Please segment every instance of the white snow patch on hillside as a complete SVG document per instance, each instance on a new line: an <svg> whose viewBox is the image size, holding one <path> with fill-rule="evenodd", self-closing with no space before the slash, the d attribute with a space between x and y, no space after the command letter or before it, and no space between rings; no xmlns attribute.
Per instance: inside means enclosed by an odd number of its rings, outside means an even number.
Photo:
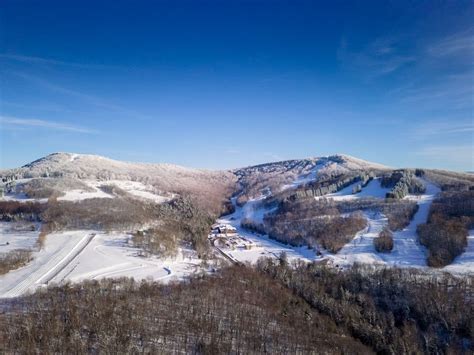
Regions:
<svg viewBox="0 0 474 355"><path fill-rule="evenodd" d="M114 185L122 189L127 192L136 197L145 199L152 200L157 203L162 203L170 200L174 195L166 196L160 195L153 186L147 185L141 182L136 181L118 180L110 180L105 182L101 182L102 185Z"/></svg>
<svg viewBox="0 0 474 355"><path fill-rule="evenodd" d="M66 191L64 196L58 197L58 200L73 201L79 201L87 199L98 198L113 198L115 197L111 195L104 192L99 189L96 189L96 191L92 192L87 191L79 189L73 189L75 190Z"/></svg>
<svg viewBox="0 0 474 355"><path fill-rule="evenodd" d="M40 232L39 223L12 222L0 222L0 254L9 252L16 249L32 249L34 248Z"/></svg>
<svg viewBox="0 0 474 355"><path fill-rule="evenodd" d="M353 188L360 184L362 182L356 182L340 190L340 191L322 196L316 196L315 199L330 198L336 201L352 200L360 198L370 198L368 197L377 198L385 198L387 192L391 190L390 188L385 188L381 186L381 178L375 178L366 185L359 193L353 194Z"/></svg>
<svg viewBox="0 0 474 355"><path fill-rule="evenodd" d="M438 187L430 183L425 182L427 188L425 194L416 197L419 208L409 225L401 231L397 231L393 233L394 247L390 253L377 253L373 245L373 240L378 234L386 223L386 219L381 216L368 218L369 226L368 232L358 236L344 247L339 253L333 256L327 256L334 261L342 265L356 262L375 263L401 267L414 267L423 268L427 266L426 261L427 255L426 248L419 243L416 231L418 225L422 223L426 223L432 201L440 191Z"/></svg>
<svg viewBox="0 0 474 355"><path fill-rule="evenodd" d="M326 161L322 162L318 162L312 169L309 173L304 174L300 176L290 184L284 185L281 187L281 191L283 191L289 189L295 189L308 183L316 180L317 178L318 173L321 169L327 165Z"/></svg>
<svg viewBox="0 0 474 355"><path fill-rule="evenodd" d="M447 271L451 273L467 274L474 274L474 229L469 231L468 240L468 244L466 249L463 254L457 257L453 262L453 263L443 268L442 270Z"/></svg>
<svg viewBox="0 0 474 355"><path fill-rule="evenodd" d="M77 189L66 191L64 196L59 197L58 200L77 201L94 198L113 198L116 196L106 193L99 188L102 186L116 186L134 197L141 199L150 200L160 204L171 199L172 195L168 196L163 196L157 193L155 188L152 186L146 185L140 182L123 180L109 180L105 181L95 180L84 180L82 181L95 191L89 191Z"/></svg>
<svg viewBox="0 0 474 355"><path fill-rule="evenodd" d="M25 193L21 192L17 193L7 193L2 197L0 197L0 201L9 201L22 202L26 203L27 202L32 202L45 203L49 200L47 198L43 198L39 199L29 198Z"/></svg>
<svg viewBox="0 0 474 355"><path fill-rule="evenodd" d="M373 244L373 239L377 237L380 232L387 223L387 218L381 214L377 213L365 213L368 223L368 227L362 231L356 234L353 240L347 244L335 255L325 252L325 257L333 261L336 265L348 265L356 263L373 264L384 264L384 262L380 255L376 251Z"/></svg>

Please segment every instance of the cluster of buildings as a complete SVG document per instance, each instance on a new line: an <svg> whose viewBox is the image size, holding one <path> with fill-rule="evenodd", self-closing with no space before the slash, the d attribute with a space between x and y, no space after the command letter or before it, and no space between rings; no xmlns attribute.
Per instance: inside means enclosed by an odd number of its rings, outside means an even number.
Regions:
<svg viewBox="0 0 474 355"><path fill-rule="evenodd" d="M254 242L238 234L237 229L231 225L221 223L217 223L211 226L212 229L209 235L209 239L212 245L220 248L233 249L244 249L249 250L256 246Z"/></svg>

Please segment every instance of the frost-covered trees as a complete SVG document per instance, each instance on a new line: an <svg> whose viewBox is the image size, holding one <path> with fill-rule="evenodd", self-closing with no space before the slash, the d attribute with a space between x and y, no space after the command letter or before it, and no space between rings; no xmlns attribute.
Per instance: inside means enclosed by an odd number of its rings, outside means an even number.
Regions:
<svg viewBox="0 0 474 355"><path fill-rule="evenodd" d="M421 243L427 247L429 252L427 264L434 267L441 267L452 263L455 257L461 254L467 245L467 238L469 229L474 228L474 191L462 191L458 192L445 192L432 203L428 223L419 225L417 230Z"/></svg>
<svg viewBox="0 0 474 355"><path fill-rule="evenodd" d="M386 227L379 233L379 236L373 239L374 246L377 252L390 252L393 248L394 244L393 239L393 235L391 231Z"/></svg>
<svg viewBox="0 0 474 355"><path fill-rule="evenodd" d="M25 265L32 260L32 253L30 250L22 249L17 249L4 253L0 253L0 275L4 274L8 272L19 268Z"/></svg>
<svg viewBox="0 0 474 355"><path fill-rule="evenodd" d="M406 170L398 170L393 172L389 175L383 177L381 181L382 187L390 187L393 189L387 193L386 198L401 199L409 194L421 194L425 192L426 188L423 183L412 171Z"/></svg>

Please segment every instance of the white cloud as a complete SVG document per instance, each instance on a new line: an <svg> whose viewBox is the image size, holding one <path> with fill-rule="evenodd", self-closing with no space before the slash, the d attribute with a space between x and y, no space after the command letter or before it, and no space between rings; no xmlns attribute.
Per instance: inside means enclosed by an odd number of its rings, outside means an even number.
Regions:
<svg viewBox="0 0 474 355"><path fill-rule="evenodd" d="M10 74L12 74L23 79L45 88L49 90L77 98L91 104L109 111L112 111L121 114L127 115L135 118L147 120L151 118L146 115L140 113L115 104L98 97L85 93L58 85L50 81L22 72L15 71L11 71Z"/></svg>
<svg viewBox="0 0 474 355"><path fill-rule="evenodd" d="M424 138L432 136L443 135L450 135L459 134L474 133L474 122L471 120L457 120L453 119L448 121L435 121L424 123L419 126L413 130L413 136L417 138Z"/></svg>
<svg viewBox="0 0 474 355"><path fill-rule="evenodd" d="M92 134L97 133L97 131L90 129L64 123L57 122L38 119L30 119L22 118L7 116L0 116L0 124L3 125L13 126L20 127L35 127L53 130L63 131L67 131L79 133Z"/></svg>
<svg viewBox="0 0 474 355"><path fill-rule="evenodd" d="M368 79L372 79L389 74L396 71L402 67L415 61L416 57L401 54L397 46L397 41L393 38L378 38L359 50L350 50L346 40L342 39L337 55L340 62L346 67L361 71L366 75Z"/></svg>
<svg viewBox="0 0 474 355"><path fill-rule="evenodd" d="M464 145L451 145L431 146L427 146L420 149L416 154L420 156L425 157L438 164L449 165L456 165L465 167L468 166L469 168L465 170L474 170L474 144L466 144Z"/></svg>
<svg viewBox="0 0 474 355"><path fill-rule="evenodd" d="M428 47L428 53L435 57L441 57L459 54L465 52L469 55L471 61L474 48L474 29L472 28L465 31L460 32L444 38Z"/></svg>

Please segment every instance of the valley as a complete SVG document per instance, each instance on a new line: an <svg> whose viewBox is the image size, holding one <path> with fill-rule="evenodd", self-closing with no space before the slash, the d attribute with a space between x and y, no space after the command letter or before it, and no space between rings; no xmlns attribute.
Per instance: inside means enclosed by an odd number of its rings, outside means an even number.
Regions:
<svg viewBox="0 0 474 355"><path fill-rule="evenodd" d="M284 259L288 262L320 263L338 269L347 269L356 263L379 267L416 268L434 274L447 272L460 277L474 274L472 229L468 232L466 250L451 263L441 268L430 268L427 263L428 249L420 243L416 228L429 220L432 203L442 191L439 178L468 185L473 183L470 176L447 176L431 172L420 178L409 175L424 187L422 192L407 193L398 200L386 198L396 184L387 181L405 176L390 168L346 156L327 157L268 164L226 172L193 171L168 165L156 166L136 165L112 161L99 157L60 153L45 158L21 168L2 173L5 191L0 203L3 210L0 240L0 256L18 250L27 250L31 256L31 261L0 276L0 298L17 297L49 285L107 278L133 277L137 280L153 280L163 282L182 280L193 275L211 273L227 263L256 264L260 258ZM366 222L352 232L342 231L335 251L325 248L318 238L319 229L315 229L315 234L279 235L273 223L287 223L305 233L322 225L323 238L330 238L335 223L345 223L356 217ZM391 252L377 252L373 241L387 228L393 229L393 246ZM212 222L230 229L232 233L211 232ZM211 180L198 186L194 179L206 173ZM141 231L142 241L137 245L136 232ZM191 200L182 199L182 194L190 194ZM221 212L222 216L215 216L218 209L231 213ZM225 210L218 206L227 200ZM437 174L433 181L428 174ZM220 182L215 187L213 178ZM100 169L95 167L100 162Z"/></svg>

